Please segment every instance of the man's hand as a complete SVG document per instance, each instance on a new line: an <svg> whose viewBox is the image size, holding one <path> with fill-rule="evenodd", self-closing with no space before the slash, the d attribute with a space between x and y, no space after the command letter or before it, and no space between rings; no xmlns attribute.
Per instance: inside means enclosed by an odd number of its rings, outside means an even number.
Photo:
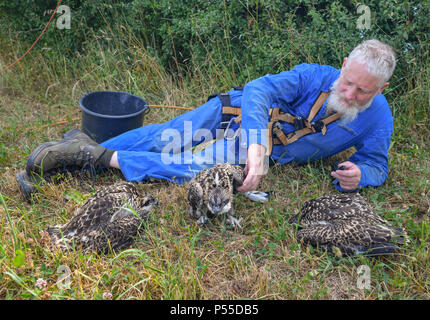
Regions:
<svg viewBox="0 0 430 320"><path fill-rule="evenodd" d="M266 150L264 146L259 144L251 144L248 149L248 156L245 168L245 173L246 177L241 187L237 187L237 191L242 192L252 191L257 189L259 183L262 175L263 175L264 171L265 154Z"/></svg>
<svg viewBox="0 0 430 320"><path fill-rule="evenodd" d="M345 169L343 170L338 170L331 172L331 176L338 180L341 188L345 190L353 190L357 188L360 182L361 178L361 171L359 167L350 161L339 163L339 167L344 165Z"/></svg>

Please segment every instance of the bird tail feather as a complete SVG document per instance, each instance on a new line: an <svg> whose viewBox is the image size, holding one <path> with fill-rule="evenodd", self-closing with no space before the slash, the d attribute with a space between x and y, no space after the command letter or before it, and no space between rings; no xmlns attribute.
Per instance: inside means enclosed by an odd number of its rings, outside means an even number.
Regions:
<svg viewBox="0 0 430 320"><path fill-rule="evenodd" d="M69 250L72 246L72 241L63 236L62 231L62 227L61 225L58 225L54 226L48 227L47 231L51 239L52 244L57 247L63 250Z"/></svg>
<svg viewBox="0 0 430 320"><path fill-rule="evenodd" d="M50 236L52 241L54 242L61 238L61 226L59 225L55 225L57 226L52 226L48 227L47 231L49 235Z"/></svg>
<svg viewBox="0 0 430 320"><path fill-rule="evenodd" d="M338 246L341 251L343 255L348 256L360 254L367 256L375 256L392 255L398 253L400 247L396 244L389 242L380 242L378 243L373 243L367 246L359 245L342 245Z"/></svg>

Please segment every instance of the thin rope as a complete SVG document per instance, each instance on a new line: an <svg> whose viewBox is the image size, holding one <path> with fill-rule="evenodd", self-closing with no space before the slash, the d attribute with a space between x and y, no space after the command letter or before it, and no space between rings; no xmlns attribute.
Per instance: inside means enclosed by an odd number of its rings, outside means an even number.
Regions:
<svg viewBox="0 0 430 320"><path fill-rule="evenodd" d="M189 107L175 106L159 105L151 105L150 103L149 107L152 108L169 108L174 109L189 110L193 110L194 108Z"/></svg>
<svg viewBox="0 0 430 320"><path fill-rule="evenodd" d="M39 36L36 40L26 52L19 58L14 62L2 70L1 69L0 74L7 70L13 66L26 56L32 49L40 39L46 30L53 18L61 2L61 0L59 0L59 1L47 24Z"/></svg>

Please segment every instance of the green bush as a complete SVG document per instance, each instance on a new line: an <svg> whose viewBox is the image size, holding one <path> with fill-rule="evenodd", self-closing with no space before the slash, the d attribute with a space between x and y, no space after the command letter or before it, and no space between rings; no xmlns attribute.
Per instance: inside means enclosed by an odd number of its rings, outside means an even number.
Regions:
<svg viewBox="0 0 430 320"><path fill-rule="evenodd" d="M215 0L132 0L112 1L108 4L100 0L86 1L69 0L61 2L71 8L72 20L71 30L57 30L54 19L37 48L53 47L72 58L79 50L83 55L86 46L97 40L102 46L108 46L110 40L115 39L117 44L122 43L127 47L127 33L139 38L152 55L158 58L162 65L173 73L185 73L193 67L206 68L214 75L224 80L226 87L242 84L252 78L268 73L275 73L288 69L301 62L316 62L340 67L343 58L363 39L377 38L390 44L396 49L398 56L398 66L391 83L395 93L402 89L405 79L417 74L428 61L429 40L428 31L429 2L385 0L380 1L370 0L366 2L371 14L370 29L357 29L357 21L362 13L357 12L358 1L264 0L225 1ZM5 13L0 23L2 31L22 41L32 42L49 19L48 9L55 8L57 0L38 1L24 0L11 2L0 0L0 10Z"/></svg>

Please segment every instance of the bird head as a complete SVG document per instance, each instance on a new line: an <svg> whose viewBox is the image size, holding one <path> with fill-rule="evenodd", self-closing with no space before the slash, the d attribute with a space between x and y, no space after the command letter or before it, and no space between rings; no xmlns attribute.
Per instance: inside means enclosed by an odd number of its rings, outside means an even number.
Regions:
<svg viewBox="0 0 430 320"><path fill-rule="evenodd" d="M146 216L150 211L152 207L158 205L158 203L150 193L148 193L144 192L140 197L141 203L139 210L140 215L142 216Z"/></svg>
<svg viewBox="0 0 430 320"><path fill-rule="evenodd" d="M222 188L216 187L209 193L208 204L208 217L213 218L221 214L224 214L231 210L232 204L232 195L226 190Z"/></svg>

